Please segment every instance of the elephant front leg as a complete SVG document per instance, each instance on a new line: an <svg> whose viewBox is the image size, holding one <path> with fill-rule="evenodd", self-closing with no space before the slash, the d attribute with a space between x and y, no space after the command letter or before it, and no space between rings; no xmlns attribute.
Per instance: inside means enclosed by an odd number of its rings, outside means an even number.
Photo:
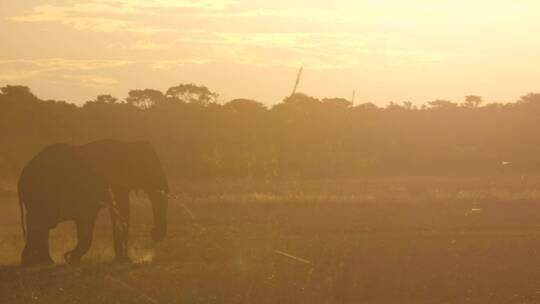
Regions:
<svg viewBox="0 0 540 304"><path fill-rule="evenodd" d="M69 252L65 253L64 257L66 262L71 264L79 262L82 256L87 253L91 246L93 235L94 228L97 216L97 210L95 213L91 214L86 218L76 220L77 236L77 244L76 248Z"/></svg>
<svg viewBox="0 0 540 304"><path fill-rule="evenodd" d="M110 209L110 213L112 222L114 246L115 250L115 259L120 262L130 262L128 254L128 235L130 223L129 193L128 191L120 191L114 191L115 199Z"/></svg>
<svg viewBox="0 0 540 304"><path fill-rule="evenodd" d="M34 226L32 221L27 228L26 243L24 249L22 253L21 262L22 266L28 266L47 265L54 264L54 262L50 256L49 249L49 228L45 227Z"/></svg>

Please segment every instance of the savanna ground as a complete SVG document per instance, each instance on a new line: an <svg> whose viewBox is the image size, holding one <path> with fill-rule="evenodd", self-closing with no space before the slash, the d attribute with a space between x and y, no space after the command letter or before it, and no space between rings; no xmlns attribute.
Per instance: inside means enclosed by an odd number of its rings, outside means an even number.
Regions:
<svg viewBox="0 0 540 304"><path fill-rule="evenodd" d="M265 182L255 181L174 182L173 191L179 198L170 202L168 238L160 244L153 244L149 237L152 219L150 204L143 198L134 196L130 244L133 264L112 264L112 240L108 215L104 209L101 213L92 248L80 265L64 265L62 254L73 247L75 242L72 223L61 224L52 234L51 244L53 259L59 264L52 267L24 269L18 267L20 251L23 245L15 193L12 183L4 183L0 193L0 303L540 303L540 176L494 175L473 177L443 176L368 178L354 180Z"/></svg>

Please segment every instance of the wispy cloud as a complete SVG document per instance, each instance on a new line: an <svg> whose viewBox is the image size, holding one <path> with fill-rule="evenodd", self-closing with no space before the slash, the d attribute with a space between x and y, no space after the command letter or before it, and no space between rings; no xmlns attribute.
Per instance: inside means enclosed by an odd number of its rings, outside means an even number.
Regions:
<svg viewBox="0 0 540 304"><path fill-rule="evenodd" d="M79 85L92 88L110 88L119 83L113 78L96 75L77 75L76 73L111 69L123 67L132 64L133 62L121 60L80 60L57 58L47 58L43 59L16 59L0 60L0 81L15 81L43 77L48 77L48 80L58 79L59 75L63 79L68 79L74 81Z"/></svg>
<svg viewBox="0 0 540 304"><path fill-rule="evenodd" d="M151 66L154 69L168 69L181 67L186 65L187 64L204 64L209 62L209 60L207 59L176 59L174 60L160 60L152 63Z"/></svg>
<svg viewBox="0 0 540 304"><path fill-rule="evenodd" d="M144 9L180 8L193 8L209 10L221 10L239 3L239 1L233 0L162 0L95 0L95 2L108 4L132 9L140 12Z"/></svg>
<svg viewBox="0 0 540 304"><path fill-rule="evenodd" d="M27 79L34 77L40 74L41 70L20 70L15 69L11 70L5 70L0 72L0 81L15 81Z"/></svg>
<svg viewBox="0 0 540 304"><path fill-rule="evenodd" d="M290 47L297 46L302 47L339 46L356 47L360 49L365 46L363 35L351 33L331 33L309 32L269 32L265 33L249 32L218 32L198 31L182 32L183 37L178 40L181 42L226 45L236 45L268 47Z"/></svg>
<svg viewBox="0 0 540 304"><path fill-rule="evenodd" d="M195 18L236 18L253 19L257 18L288 19L319 22L342 23L348 23L356 21L354 17L350 12L342 10L328 10L313 8L300 8L274 9L267 8L265 9L254 9L223 11L206 11L187 14L183 14L184 17Z"/></svg>
<svg viewBox="0 0 540 304"><path fill-rule="evenodd" d="M143 50L150 51L167 50L175 47L172 43L165 43L149 40L136 40L138 41L128 43L124 42L116 42L107 44L104 48L111 49L134 50Z"/></svg>
<svg viewBox="0 0 540 304"><path fill-rule="evenodd" d="M310 68L321 69L337 68L359 64L357 57L373 52L364 43L361 35L349 34L307 33L302 32L288 33L254 33L220 32L192 31L182 33L182 37L178 39L179 44L188 46L201 45L207 49L208 56L219 61L229 61L234 63L261 66L276 66L297 67L302 64L308 65Z"/></svg>
<svg viewBox="0 0 540 304"><path fill-rule="evenodd" d="M115 87L119 82L115 79L98 75L71 75L63 75L63 78L68 80L73 84L85 87L96 89L109 89Z"/></svg>
<svg viewBox="0 0 540 304"><path fill-rule="evenodd" d="M139 40L133 45L133 49L148 50L159 50L168 49L172 48L172 45L170 44L159 43L151 41L145 40Z"/></svg>
<svg viewBox="0 0 540 304"><path fill-rule="evenodd" d="M77 80L79 84L89 87L96 88L110 88L118 83L115 79L93 74L72 74L83 72L110 70L124 67L135 64L143 65L156 70L165 70L182 67L191 64L204 64L210 62L210 59L200 58L191 59L186 58L159 60L142 60L137 62L124 60L80 60L57 58L48 58L44 59L16 59L0 60L0 80L5 81L21 80L39 76L52 72L59 73L66 72L71 74L63 74L62 78L65 79ZM146 43L141 45L147 47Z"/></svg>
<svg viewBox="0 0 540 304"><path fill-rule="evenodd" d="M97 32L127 32L143 34L150 34L162 32L173 32L174 30L170 28L141 25L134 21L123 19L117 16L102 17L101 14L98 18L96 13L110 13L118 15L137 13L137 10L133 8L120 8L107 5L101 5L93 3L84 5L62 6L43 5L34 7L31 13L24 15L8 17L9 20L17 22L54 22L73 27L78 30L87 30Z"/></svg>
<svg viewBox="0 0 540 304"><path fill-rule="evenodd" d="M126 66L134 63L133 61L121 60L92 60L94 59L86 60L68 59L60 58L47 58L43 59L14 59L0 60L0 65L32 66L48 70L94 70Z"/></svg>
<svg viewBox="0 0 540 304"><path fill-rule="evenodd" d="M177 32L173 27L148 25L141 22L134 21L127 18L131 15L160 15L163 9L198 9L210 12L217 10L221 10L229 6L237 3L237 1L227 0L175 1L161 0L95 0L84 3L65 5L40 5L33 7L31 11L25 14L10 17L7 19L16 22L27 22L31 23L40 22L52 22L66 25L78 30L87 30L97 32L127 32L143 34L150 34L166 32Z"/></svg>
<svg viewBox="0 0 540 304"><path fill-rule="evenodd" d="M444 63L448 56L426 50L405 48L387 48L385 38L366 40L363 34L347 33L316 33L305 32L283 33L218 32L193 31L183 33L178 40L181 46L192 47L198 45L207 50L204 56L216 61L225 61L242 64L266 67L270 66L297 67L301 64L313 69L331 69L354 68L381 69L387 67L392 67L410 65L431 65Z"/></svg>

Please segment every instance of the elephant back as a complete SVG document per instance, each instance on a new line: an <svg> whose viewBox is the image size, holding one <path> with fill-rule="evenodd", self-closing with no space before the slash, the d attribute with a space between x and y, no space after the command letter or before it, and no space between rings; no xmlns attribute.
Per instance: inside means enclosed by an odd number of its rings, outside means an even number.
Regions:
<svg viewBox="0 0 540 304"><path fill-rule="evenodd" d="M85 212L85 208L109 201L108 185L103 177L96 172L78 157L74 146L63 144L54 144L46 147L35 156L24 168L19 179L19 194L29 213L34 212L39 212L42 218L48 218L52 221L66 219L71 219L78 214Z"/></svg>

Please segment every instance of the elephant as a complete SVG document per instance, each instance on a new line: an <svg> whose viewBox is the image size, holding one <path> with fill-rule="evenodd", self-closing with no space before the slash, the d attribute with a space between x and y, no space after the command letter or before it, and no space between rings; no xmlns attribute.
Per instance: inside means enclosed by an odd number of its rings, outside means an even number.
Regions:
<svg viewBox="0 0 540 304"><path fill-rule="evenodd" d="M53 144L46 147L33 158L22 170L18 184L18 190L23 232L25 236L25 244L20 261L23 266L45 265L53 263L49 253L48 239L50 230L62 221L74 221L77 229L77 244L74 249L65 253L64 258L67 263L77 263L90 248L95 224L99 210L106 206L109 210L112 222L115 257L117 261L130 261L128 254L128 235L130 220L130 208L129 195L131 191L139 190L146 193L152 203L154 226L151 237L157 242L165 238L167 227L167 215L169 186L165 173L155 150L150 143L142 141L101 140L82 145Z"/></svg>

